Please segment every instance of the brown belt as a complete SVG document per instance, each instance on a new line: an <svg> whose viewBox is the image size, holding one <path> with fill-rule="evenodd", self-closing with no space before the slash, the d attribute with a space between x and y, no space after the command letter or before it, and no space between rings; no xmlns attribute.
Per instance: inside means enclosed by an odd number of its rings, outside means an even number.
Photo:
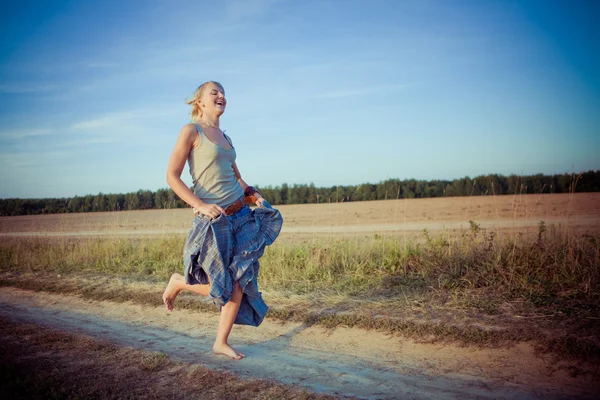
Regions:
<svg viewBox="0 0 600 400"><path fill-rule="evenodd" d="M249 195L251 196L244 196L233 203L224 208L225 214L228 216L232 215L236 213L242 209L245 205L256 203L257 198L253 195Z"/></svg>

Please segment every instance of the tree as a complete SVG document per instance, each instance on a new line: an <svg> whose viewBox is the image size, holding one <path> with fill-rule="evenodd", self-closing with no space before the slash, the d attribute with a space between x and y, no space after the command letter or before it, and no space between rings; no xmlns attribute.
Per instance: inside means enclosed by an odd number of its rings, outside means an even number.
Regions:
<svg viewBox="0 0 600 400"><path fill-rule="evenodd" d="M127 193L125 197L125 206L127 210L135 210L139 209L140 203L139 196L135 193Z"/></svg>
<svg viewBox="0 0 600 400"><path fill-rule="evenodd" d="M107 200L105 196L101 193L100 193L94 197L93 202L93 206L92 211L107 211L108 207L107 204Z"/></svg>
<svg viewBox="0 0 600 400"><path fill-rule="evenodd" d="M139 209L150 209L154 207L153 194L151 191L147 190L140 190L136 193L139 199Z"/></svg>
<svg viewBox="0 0 600 400"><path fill-rule="evenodd" d="M281 204L288 204L289 189L287 183L283 183L281 189L281 193L280 198L281 196Z"/></svg>
<svg viewBox="0 0 600 400"><path fill-rule="evenodd" d="M165 209L170 208L169 205L169 191L166 189L158 189L154 196L154 207L160 209Z"/></svg>

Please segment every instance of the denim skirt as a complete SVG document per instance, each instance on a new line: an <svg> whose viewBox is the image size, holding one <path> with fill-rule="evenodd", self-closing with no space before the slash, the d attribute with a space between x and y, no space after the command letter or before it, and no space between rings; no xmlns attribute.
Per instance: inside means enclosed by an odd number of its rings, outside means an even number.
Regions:
<svg viewBox="0 0 600 400"><path fill-rule="evenodd" d="M229 301L233 292L234 282L238 282L243 292L241 305L234 323L238 324L256 326L261 324L268 309L258 288L259 259L263 254L266 246L272 244L279 234L283 221L281 214L265 202L265 206L252 210L247 206L231 216L221 215L213 220L201 214L195 217L186 241L183 254L185 280L189 284L211 284L210 297L219 309Z"/></svg>

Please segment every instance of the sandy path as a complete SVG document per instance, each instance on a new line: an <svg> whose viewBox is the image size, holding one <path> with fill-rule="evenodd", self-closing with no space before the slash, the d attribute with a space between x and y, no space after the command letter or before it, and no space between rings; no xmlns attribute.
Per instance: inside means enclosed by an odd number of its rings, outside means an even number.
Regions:
<svg viewBox="0 0 600 400"><path fill-rule="evenodd" d="M509 349L477 349L421 344L376 332L339 328L332 330L293 323L280 324L267 320L258 328L236 326L232 335L233 344L248 357L236 363L210 353L217 323L217 315L177 310L169 315L163 309L111 302L91 302L72 297L7 288L0 288L0 315L19 322L30 322L65 331L90 335L122 345L167 353L172 358L202 364L210 368L227 370L247 378L269 378L288 384L298 384L312 391L366 398L454 399L483 398L531 399L538 398L593 398L599 387L588 376L570 377L565 370L568 365L536 356L530 344L522 344Z"/></svg>

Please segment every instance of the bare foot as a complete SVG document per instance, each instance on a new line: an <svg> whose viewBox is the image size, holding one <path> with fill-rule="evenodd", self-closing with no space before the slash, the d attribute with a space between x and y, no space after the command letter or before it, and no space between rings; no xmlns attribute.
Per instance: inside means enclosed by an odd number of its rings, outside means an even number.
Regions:
<svg viewBox="0 0 600 400"><path fill-rule="evenodd" d="M181 283L184 282L184 278L180 274L174 273L171 277L162 297L164 303L168 312L173 310L174 302L179 292L181 291L180 286Z"/></svg>
<svg viewBox="0 0 600 400"><path fill-rule="evenodd" d="M230 345L226 343L222 344L217 344L215 343L213 347L213 353L216 354L222 354L236 360L239 360L245 357L245 355L234 350Z"/></svg>

